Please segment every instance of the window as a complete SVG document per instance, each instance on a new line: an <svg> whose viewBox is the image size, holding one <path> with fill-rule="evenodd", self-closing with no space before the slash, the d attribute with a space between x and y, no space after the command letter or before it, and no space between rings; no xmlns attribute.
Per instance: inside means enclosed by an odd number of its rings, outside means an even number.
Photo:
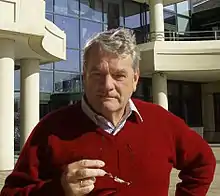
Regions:
<svg viewBox="0 0 220 196"><path fill-rule="evenodd" d="M125 4L125 26L129 28L140 28L141 24L140 7L139 3L131 2L124 2Z"/></svg>
<svg viewBox="0 0 220 196"><path fill-rule="evenodd" d="M168 81L167 88L169 89L167 90L168 96L177 97L181 96L180 95L179 88L179 83L172 81Z"/></svg>
<svg viewBox="0 0 220 196"><path fill-rule="evenodd" d="M53 15L51 14L46 13L46 19L52 22L53 22Z"/></svg>
<svg viewBox="0 0 220 196"><path fill-rule="evenodd" d="M46 0L46 11L54 12L53 11L53 0Z"/></svg>
<svg viewBox="0 0 220 196"><path fill-rule="evenodd" d="M75 16L79 16L79 0L67 0L68 12L68 14Z"/></svg>
<svg viewBox="0 0 220 196"><path fill-rule="evenodd" d="M143 100L144 100L144 93L143 86L143 82L144 81L140 80L138 82L136 91L133 93L133 97L136 98Z"/></svg>
<svg viewBox="0 0 220 196"><path fill-rule="evenodd" d="M67 0L55 0L54 7L54 12L57 13L66 15L67 13Z"/></svg>
<svg viewBox="0 0 220 196"><path fill-rule="evenodd" d="M201 85L197 83L187 83L182 85L182 91L183 103L182 101L183 109L183 115L189 125L193 127L197 127L202 126L202 118L201 113L202 115L201 97Z"/></svg>
<svg viewBox="0 0 220 196"><path fill-rule="evenodd" d="M182 118L181 100L180 95L180 87L179 83L172 81L168 81L168 86L167 84L168 90L168 107L169 111L178 116Z"/></svg>
<svg viewBox="0 0 220 196"><path fill-rule="evenodd" d="M43 105L41 102L40 107L40 118L39 116L40 119L44 117L44 116L50 112L49 104L47 104L43 103Z"/></svg>
<svg viewBox="0 0 220 196"><path fill-rule="evenodd" d="M132 97L140 99L145 101L152 102L152 79L146 78L140 78L138 82L136 91L133 93Z"/></svg>
<svg viewBox="0 0 220 196"><path fill-rule="evenodd" d="M101 23L93 22L85 20L80 20L81 34L80 32L81 39L80 37L81 41L81 48L83 48L87 40L96 33L97 33L101 31L102 31L102 25Z"/></svg>
<svg viewBox="0 0 220 196"><path fill-rule="evenodd" d="M104 15L104 22L108 24L108 28L110 29L114 26L124 26L123 8L123 5L121 0L105 0L104 2L103 0L104 6L104 11L103 9Z"/></svg>
<svg viewBox="0 0 220 196"><path fill-rule="evenodd" d="M14 73L14 89L16 90L20 90L20 68L19 70L15 70Z"/></svg>
<svg viewBox="0 0 220 196"><path fill-rule="evenodd" d="M51 71L42 71L41 69L40 74L40 91L43 92L53 92L53 72Z"/></svg>
<svg viewBox="0 0 220 196"><path fill-rule="evenodd" d="M55 72L55 91L58 92L80 92L81 87L80 76L79 74L74 74L62 72Z"/></svg>
<svg viewBox="0 0 220 196"><path fill-rule="evenodd" d="M186 15L184 16L189 16L189 5L188 1L182 1L184 2L177 3L177 14Z"/></svg>
<svg viewBox="0 0 220 196"><path fill-rule="evenodd" d="M142 4L135 2L124 1L124 7L126 8L124 14L125 12L125 27L133 30L135 34L137 44L143 43L147 41L148 36L149 24L149 15L148 8L146 4Z"/></svg>
<svg viewBox="0 0 220 196"><path fill-rule="evenodd" d="M213 95L214 111L215 127L215 132L220 132L220 94L218 93L214 93Z"/></svg>
<svg viewBox="0 0 220 196"><path fill-rule="evenodd" d="M81 72L83 72L83 55L84 55L83 51L81 51L81 55L80 58L81 56L80 62L81 68Z"/></svg>
<svg viewBox="0 0 220 196"><path fill-rule="evenodd" d="M55 24L63 30L64 30L67 36L67 47L70 48L79 48L79 21L78 19L62 16L56 15L55 14L54 19Z"/></svg>
<svg viewBox="0 0 220 196"><path fill-rule="evenodd" d="M46 114L50 112L49 104L51 96L51 93L47 93L41 92L40 95L40 119L44 117Z"/></svg>
<svg viewBox="0 0 220 196"><path fill-rule="evenodd" d="M181 118L183 118L181 104L181 100L177 97L169 96L168 99L168 107L169 111L176 115L177 116Z"/></svg>
<svg viewBox="0 0 220 196"><path fill-rule="evenodd" d="M164 25L165 31L175 31L177 30L176 25L176 18L175 13L172 13L164 11Z"/></svg>
<svg viewBox="0 0 220 196"><path fill-rule="evenodd" d="M168 82L168 93L169 111L170 111L181 118L184 119L187 124L192 127L198 127L202 126L202 115L201 117L202 112L201 101L201 85L198 83L183 83L177 82L171 81L173 82Z"/></svg>
<svg viewBox="0 0 220 196"><path fill-rule="evenodd" d="M171 40L175 39L176 35L177 34L172 33L175 32L177 31L176 17L175 13L171 13L171 12L164 11L164 22L165 38L167 40Z"/></svg>
<svg viewBox="0 0 220 196"><path fill-rule="evenodd" d="M183 33L190 30L189 27L190 27L189 20L190 19L178 16L177 18L178 26L178 32L180 32L180 34L185 34Z"/></svg>
<svg viewBox="0 0 220 196"><path fill-rule="evenodd" d="M115 29L119 27L120 25L120 16L119 5L116 3L109 3L108 6L107 17L107 21L108 29Z"/></svg>
<svg viewBox="0 0 220 196"><path fill-rule="evenodd" d="M104 31L108 30L108 25L107 24L103 24L103 25L104 30L103 28Z"/></svg>
<svg viewBox="0 0 220 196"><path fill-rule="evenodd" d="M63 61L56 62L55 64L55 68L56 70L71 71L78 72L80 71L79 60L80 60L79 51L77 50L67 49L67 60Z"/></svg>
<svg viewBox="0 0 220 196"><path fill-rule="evenodd" d="M186 119L187 124L191 126L192 127L198 127L202 126L202 118L201 114L202 112L201 107L201 103L200 99L196 99L190 98L192 99L188 99L184 100L183 104L184 116L185 121Z"/></svg>
<svg viewBox="0 0 220 196"><path fill-rule="evenodd" d="M14 93L14 149L15 151L19 151L20 149L20 93Z"/></svg>
<svg viewBox="0 0 220 196"><path fill-rule="evenodd" d="M40 65L40 69L53 69L53 63L47 63L49 64L44 64Z"/></svg>
<svg viewBox="0 0 220 196"><path fill-rule="evenodd" d="M175 5L173 4L171 5L165 6L164 9L167 10L175 12Z"/></svg>
<svg viewBox="0 0 220 196"><path fill-rule="evenodd" d="M79 14L79 4L78 0L55 0L54 7L54 12L60 14L65 15L69 15L78 16Z"/></svg>
<svg viewBox="0 0 220 196"><path fill-rule="evenodd" d="M83 18L91 20L96 21L102 22L102 0L80 0L80 17Z"/></svg>

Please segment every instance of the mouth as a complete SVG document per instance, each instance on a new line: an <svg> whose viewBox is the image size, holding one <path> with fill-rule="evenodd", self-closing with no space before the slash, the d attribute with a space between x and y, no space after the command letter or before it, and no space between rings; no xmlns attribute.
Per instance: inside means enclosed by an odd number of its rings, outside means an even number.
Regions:
<svg viewBox="0 0 220 196"><path fill-rule="evenodd" d="M116 99L115 97L101 97L101 99L105 100L109 100Z"/></svg>
<svg viewBox="0 0 220 196"><path fill-rule="evenodd" d="M116 97L112 96L108 96L98 95L99 98L104 99L116 99Z"/></svg>

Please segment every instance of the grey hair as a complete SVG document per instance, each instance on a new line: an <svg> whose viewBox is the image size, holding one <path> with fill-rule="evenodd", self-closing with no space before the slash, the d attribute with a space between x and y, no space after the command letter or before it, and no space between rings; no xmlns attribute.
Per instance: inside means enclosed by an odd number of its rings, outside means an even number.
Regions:
<svg viewBox="0 0 220 196"><path fill-rule="evenodd" d="M130 55L133 60L132 66L135 72L136 71L137 71L139 67L140 53L136 43L136 38L132 30L127 29L123 28L119 28L117 29L113 29L101 32L95 35L87 41L84 48L83 63L86 68L87 62L88 54L91 48L95 45L100 45L103 50L110 53L117 55L119 57L123 58L129 55Z"/></svg>

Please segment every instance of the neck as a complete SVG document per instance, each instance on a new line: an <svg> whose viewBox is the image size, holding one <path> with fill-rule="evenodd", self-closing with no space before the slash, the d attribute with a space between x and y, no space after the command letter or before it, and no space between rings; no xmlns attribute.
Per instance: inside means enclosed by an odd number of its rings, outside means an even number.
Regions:
<svg viewBox="0 0 220 196"><path fill-rule="evenodd" d="M125 113L125 108L124 108L119 111L112 113L107 113L109 114L102 113L103 116L115 126L117 126Z"/></svg>

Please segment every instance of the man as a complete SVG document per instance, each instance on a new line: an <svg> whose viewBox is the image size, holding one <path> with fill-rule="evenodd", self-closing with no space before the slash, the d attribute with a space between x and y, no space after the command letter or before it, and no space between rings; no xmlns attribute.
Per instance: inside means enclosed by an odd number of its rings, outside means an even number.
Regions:
<svg viewBox="0 0 220 196"><path fill-rule="evenodd" d="M63 108L48 115L40 121L33 131L25 145L13 172L6 180L1 195L33 196L37 195L78 196L86 195L103 196L109 195L126 196L132 195L168 196L170 170L174 167L180 170L179 178L183 181L177 185L176 196L205 196L212 181L216 164L214 156L208 144L196 133L188 128L183 121L161 107L153 104L130 99L136 88L139 77L139 55L134 36L130 31L123 29L116 29L107 31L98 34L86 44L84 52L84 79L85 95L80 103Z"/></svg>

